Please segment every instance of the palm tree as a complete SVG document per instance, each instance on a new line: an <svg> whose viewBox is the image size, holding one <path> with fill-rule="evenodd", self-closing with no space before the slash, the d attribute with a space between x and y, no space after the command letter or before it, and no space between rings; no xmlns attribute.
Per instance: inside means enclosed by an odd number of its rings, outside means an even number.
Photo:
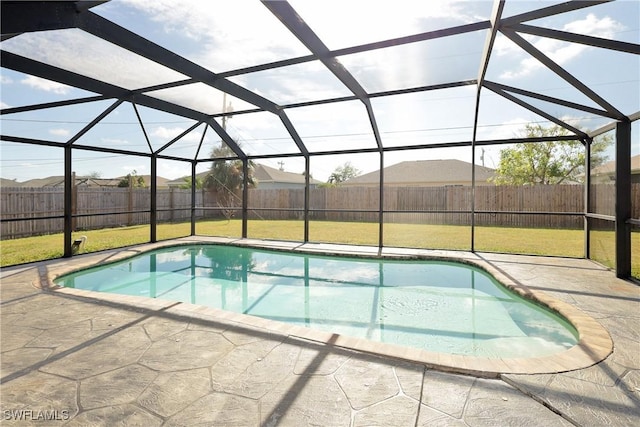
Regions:
<svg viewBox="0 0 640 427"><path fill-rule="evenodd" d="M244 180L243 160L237 159L235 160L214 160L209 173L204 180L204 188L217 193L217 205L222 208L225 215L228 219L232 216L234 210L237 205L237 201L241 200L240 193L241 193ZM227 146L223 144L218 147L214 148L211 155L213 159L218 158L235 157L235 153ZM254 163L249 161L247 178L249 186L255 186L255 180L253 175Z"/></svg>

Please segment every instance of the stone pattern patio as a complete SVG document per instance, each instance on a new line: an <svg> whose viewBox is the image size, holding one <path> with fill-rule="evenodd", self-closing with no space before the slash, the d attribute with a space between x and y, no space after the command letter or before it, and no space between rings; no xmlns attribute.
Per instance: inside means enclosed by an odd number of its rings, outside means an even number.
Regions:
<svg viewBox="0 0 640 427"><path fill-rule="evenodd" d="M317 425L324 426L634 426L640 424L640 286L616 279L612 273L589 261L551 258L477 254L514 279L576 306L608 328L615 344L614 352L605 360L590 368L555 374L529 375L503 375L498 379L486 379L435 371L422 364L363 353L293 337L286 333L249 326L224 318L216 318L185 304L154 300L141 302L116 296L93 298L36 289L43 269L54 269L62 260L1 270L1 392L2 423L8 425L48 425L285 426Z"/></svg>

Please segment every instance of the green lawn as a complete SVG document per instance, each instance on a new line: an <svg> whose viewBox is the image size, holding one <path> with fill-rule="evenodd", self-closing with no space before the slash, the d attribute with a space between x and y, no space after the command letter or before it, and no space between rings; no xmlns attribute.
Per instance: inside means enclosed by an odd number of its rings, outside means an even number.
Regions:
<svg viewBox="0 0 640 427"><path fill-rule="evenodd" d="M575 257L584 256L583 230L510 228L506 227L476 227L475 240L475 250L480 251ZM465 250L470 250L471 231L469 226L457 226L389 223L384 225L384 246ZM57 258L63 256L63 233L0 241L0 266L6 266L46 259ZM378 245L378 223L310 221L309 241L367 245ZM83 235L87 236L85 253L149 242L150 229L148 225L75 232L74 238ZM304 221L249 220L248 225L248 236L252 238L300 241L304 239ZM235 237L241 237L241 220L236 220L199 221L196 225L196 235ZM592 251L594 258L606 265L612 266L613 260L608 258L613 252L613 232L593 232L592 237ZM157 228L157 239L164 240L190 235L190 223L159 224ZM640 278L640 251L635 250L633 257L633 275ZM633 233L632 248L640 248L640 233Z"/></svg>

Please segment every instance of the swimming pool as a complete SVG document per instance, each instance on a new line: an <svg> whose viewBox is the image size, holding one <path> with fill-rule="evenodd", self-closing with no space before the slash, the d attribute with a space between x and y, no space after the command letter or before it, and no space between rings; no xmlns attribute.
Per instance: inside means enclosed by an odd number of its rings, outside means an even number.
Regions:
<svg viewBox="0 0 640 427"><path fill-rule="evenodd" d="M527 300L506 289L482 269L466 264L445 261L334 257L223 245L192 245L162 248L114 263L72 273L56 279L55 283L65 287L186 302L242 313L360 338L418 348L435 352L493 358L546 356L564 351L577 343L577 332L568 322L548 309Z"/></svg>

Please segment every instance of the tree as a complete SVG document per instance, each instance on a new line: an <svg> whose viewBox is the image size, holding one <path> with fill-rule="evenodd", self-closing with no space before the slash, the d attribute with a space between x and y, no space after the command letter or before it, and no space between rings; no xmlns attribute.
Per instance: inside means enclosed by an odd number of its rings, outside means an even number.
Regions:
<svg viewBox="0 0 640 427"><path fill-rule="evenodd" d="M145 187L145 182L143 177L137 175L137 171L133 169L133 171L122 178L118 184L118 187L129 187L140 188Z"/></svg>
<svg viewBox="0 0 640 427"><path fill-rule="evenodd" d="M336 167L332 173L329 177L328 182L330 184L336 185L346 181L351 178L358 176L362 172L354 167L350 162L346 162L344 165Z"/></svg>
<svg viewBox="0 0 640 427"><path fill-rule="evenodd" d="M185 177L184 179L185 183L180 185L179 188L182 189L191 189L192 185L192 181L191 177ZM196 175L195 182L196 186L195 184L196 189L203 189L204 187L204 180Z"/></svg>
<svg viewBox="0 0 640 427"><path fill-rule="evenodd" d="M548 141L529 143L517 143L514 147L502 149L500 153L500 160L493 181L498 185L516 185L557 184L584 181L586 149L580 140L572 140L570 141ZM529 138L568 135L569 133L566 129L556 125L549 127L544 127L538 124L527 124L523 131L523 135ZM591 145L591 167L597 167L606 161L605 150L611 145L612 139L608 134L595 139Z"/></svg>
<svg viewBox="0 0 640 427"><path fill-rule="evenodd" d="M224 160L214 161L209 172L206 176L203 184L204 188L217 193L218 205L223 208L234 207L237 201L240 197L237 193L241 191L244 180L243 162L239 159L235 160ZM213 150L211 156L212 158L227 157L234 157L235 153L227 146L223 144ZM255 180L253 174L254 167L253 162L249 162L248 169L248 182L249 186L255 186ZM232 210L225 211L225 215L228 219L232 214Z"/></svg>

